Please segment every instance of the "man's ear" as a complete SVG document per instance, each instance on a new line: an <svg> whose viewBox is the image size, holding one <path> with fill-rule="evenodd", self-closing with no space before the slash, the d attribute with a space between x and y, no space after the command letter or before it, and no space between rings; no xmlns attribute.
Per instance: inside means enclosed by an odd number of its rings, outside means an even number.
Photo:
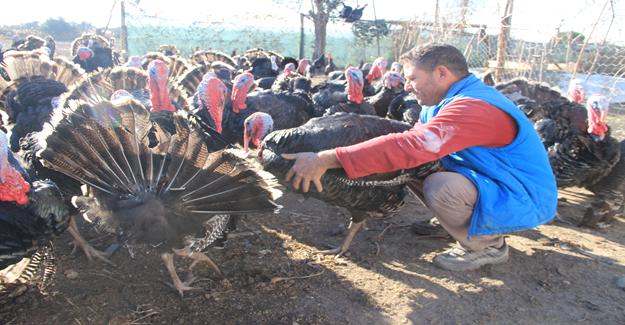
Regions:
<svg viewBox="0 0 625 325"><path fill-rule="evenodd" d="M449 78L451 73L451 72L447 67L443 65L438 65L440 66L435 67L436 74L436 78L439 80L444 80Z"/></svg>

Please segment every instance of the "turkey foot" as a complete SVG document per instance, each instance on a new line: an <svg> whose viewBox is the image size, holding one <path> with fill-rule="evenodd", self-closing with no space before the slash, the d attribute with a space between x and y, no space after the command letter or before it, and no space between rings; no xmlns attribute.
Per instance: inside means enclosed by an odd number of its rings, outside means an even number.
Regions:
<svg viewBox="0 0 625 325"><path fill-rule="evenodd" d="M110 254L105 253L94 248L81 236L73 216L72 218L71 216L69 225L68 230L73 239L73 244L74 248L72 254L79 247L84 253L90 262L95 258L100 260L113 266L116 266L108 258Z"/></svg>
<svg viewBox="0 0 625 325"><path fill-rule="evenodd" d="M170 253L163 253L161 256L164 262L166 268L171 278L173 283L173 287L177 290L180 296L183 297L185 291L197 290L200 288L192 287L190 286L196 278L190 277L185 282L181 281L175 269L174 262L174 255Z"/></svg>
<svg viewBox="0 0 625 325"><path fill-rule="evenodd" d="M336 254L335 258L338 258L344 255L348 250L350 246L353 239L357 233L362 227L365 223L364 219L363 221L359 222L350 222L350 225L348 227L348 233L341 246L336 248L327 250L319 251L317 253L329 255L330 254Z"/></svg>
<svg viewBox="0 0 625 325"><path fill-rule="evenodd" d="M189 268L189 275L193 269L198 263L203 262L207 263L219 276L223 277L223 274L217 265L213 262L211 258L204 253L200 252L191 252L189 248L187 247L180 249L173 249L173 252L177 255L183 257L191 258L193 261Z"/></svg>

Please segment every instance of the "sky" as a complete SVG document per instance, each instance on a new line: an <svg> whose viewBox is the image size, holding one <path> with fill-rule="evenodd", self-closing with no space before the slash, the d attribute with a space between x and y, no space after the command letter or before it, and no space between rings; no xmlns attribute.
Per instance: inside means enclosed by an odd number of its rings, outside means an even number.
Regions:
<svg viewBox="0 0 625 325"><path fill-rule="evenodd" d="M248 22L270 26L299 28L299 12L309 11L311 1L283 0L230 0L226 1L206 0L202 1L182 0L140 0L138 5L132 4L137 0L127 0L126 4L129 14L144 14L159 17L159 22L182 25L187 25L195 21L210 22L217 23L227 21L237 24ZM602 39L606 35L612 11L609 4L600 17L601 9L610 0L561 0L557 1L539 0L515 0L512 21L514 35L534 41L546 41L553 35L559 26L561 31L576 30L588 35L592 29L594 23L600 18L592 38ZM44 1L21 0L12 2L9 14L5 13L0 20L0 25L9 25L35 21L44 21L49 18L62 17L68 21L78 22L87 21L99 27L105 26L110 18L110 27L120 26L120 15L119 0L66 0ZM433 20L435 4L435 0L352 0L344 1L352 6L368 4L362 19L374 19L374 4L376 18L392 20L421 19ZM505 0L470 0L469 23L487 24L494 32L498 29L500 17L505 5ZM615 8L616 18L608 34L608 39L625 45L625 0L611 0ZM441 17L451 19L459 15L458 5L461 0L439 0Z"/></svg>

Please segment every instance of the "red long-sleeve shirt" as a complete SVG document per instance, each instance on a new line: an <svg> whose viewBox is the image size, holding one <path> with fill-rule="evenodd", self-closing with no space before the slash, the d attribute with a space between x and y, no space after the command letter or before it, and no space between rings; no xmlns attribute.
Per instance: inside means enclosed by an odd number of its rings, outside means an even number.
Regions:
<svg viewBox="0 0 625 325"><path fill-rule="evenodd" d="M503 111L483 101L475 99L458 99L441 108L437 115L426 124L417 124L411 129L402 133L395 133L382 136L355 145L336 148L336 157L350 178L357 178L372 174L388 172L396 170L412 168L466 148L475 146L500 147L510 144L517 135L517 125L513 118Z"/></svg>

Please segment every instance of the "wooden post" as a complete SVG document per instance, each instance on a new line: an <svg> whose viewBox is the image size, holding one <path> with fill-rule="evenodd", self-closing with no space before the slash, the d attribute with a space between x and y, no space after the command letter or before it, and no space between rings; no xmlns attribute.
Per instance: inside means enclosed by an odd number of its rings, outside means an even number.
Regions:
<svg viewBox="0 0 625 325"><path fill-rule="evenodd" d="M495 81L499 82L502 80L505 64L507 52L507 48L510 32L510 28L512 16L513 2L515 0L507 0L504 14L501 20L501 28L498 40L497 65L495 72Z"/></svg>
<svg viewBox="0 0 625 325"><path fill-rule="evenodd" d="M126 1L122 0L120 5L121 9L121 47L127 59L128 56L128 40L127 29L125 21L125 2Z"/></svg>
<svg viewBox="0 0 625 325"><path fill-rule="evenodd" d="M304 58L304 45L305 41L304 26L304 14L302 13L300 13L300 33L299 52L299 57L300 59Z"/></svg>

